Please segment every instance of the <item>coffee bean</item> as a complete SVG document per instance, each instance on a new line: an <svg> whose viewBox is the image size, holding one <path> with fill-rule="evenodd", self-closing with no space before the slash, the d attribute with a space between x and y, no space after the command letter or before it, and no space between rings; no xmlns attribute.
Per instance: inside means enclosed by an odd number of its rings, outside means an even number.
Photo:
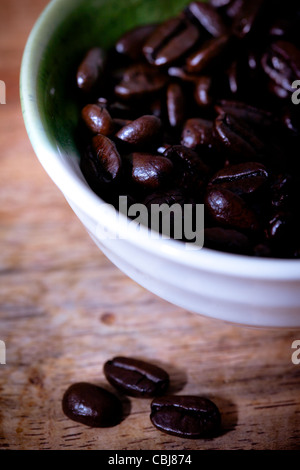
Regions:
<svg viewBox="0 0 300 470"><path fill-rule="evenodd" d="M123 142L133 145L145 145L153 143L153 139L156 139L159 134L161 130L161 123L160 119L154 116L150 115L145 115L133 121L121 129L117 132L116 137Z"/></svg>
<svg viewBox="0 0 300 470"><path fill-rule="evenodd" d="M189 73L199 73L211 66L220 60L229 42L229 36L225 35L218 38L215 38L207 41L195 52L187 58L186 63L186 68Z"/></svg>
<svg viewBox="0 0 300 470"><path fill-rule="evenodd" d="M251 249L251 244L249 238L244 234L235 230L218 227L214 227L210 228L206 228L204 231L204 247L220 251L225 252L248 255L252 254Z"/></svg>
<svg viewBox="0 0 300 470"><path fill-rule="evenodd" d="M206 438L216 436L220 430L221 422L221 418L220 413L216 405L208 399L196 396L164 396L166 397L157 398L152 401L150 419L154 426L165 433L184 438Z"/></svg>
<svg viewBox="0 0 300 470"><path fill-rule="evenodd" d="M210 217L217 223L224 227L232 228L238 230L245 230L249 232L259 230L260 226L258 218L254 211L251 209L241 197L226 189L216 188L212 188L207 191L205 198L205 207Z"/></svg>
<svg viewBox="0 0 300 470"><path fill-rule="evenodd" d="M91 427L111 427L120 423L123 417L122 404L120 400L113 394L101 387L85 382L80 382L72 385L65 391L62 402L63 413L72 420Z"/></svg>
<svg viewBox="0 0 300 470"><path fill-rule="evenodd" d="M181 145L169 147L164 153L163 155L172 161L176 172L177 170L177 183L181 189L183 189L193 193L200 193L205 183L209 170L209 169L196 152Z"/></svg>
<svg viewBox="0 0 300 470"><path fill-rule="evenodd" d="M94 134L101 134L106 136L111 135L114 131L115 126L113 121L109 113L106 108L98 106L97 104L87 104L82 110L81 115L84 122L88 129Z"/></svg>
<svg viewBox="0 0 300 470"><path fill-rule="evenodd" d="M265 0L253 0L247 1L239 2L239 7L237 10L233 24L233 33L242 38L251 33L259 14L263 4Z"/></svg>
<svg viewBox="0 0 300 470"><path fill-rule="evenodd" d="M185 98L183 90L181 86L177 83L172 83L168 86L167 93L167 106L168 116L169 122L172 127L178 127L184 122L185 118Z"/></svg>
<svg viewBox="0 0 300 470"><path fill-rule="evenodd" d="M145 56L150 63L159 66L166 66L178 59L192 48L199 38L199 29L191 23L178 18L172 18L158 26L151 36L147 40L143 48Z"/></svg>
<svg viewBox="0 0 300 470"><path fill-rule="evenodd" d="M271 113L242 102L222 100L214 107L219 115L226 114L230 115L237 120L241 120L245 122L251 126L262 128L265 130L272 129L276 124L276 120Z"/></svg>
<svg viewBox="0 0 300 470"><path fill-rule="evenodd" d="M252 194L265 186L269 176L267 170L264 165L254 162L247 162L228 166L215 174L209 182L216 187L222 187L223 189L227 189L239 195Z"/></svg>
<svg viewBox="0 0 300 470"><path fill-rule="evenodd" d="M286 41L277 41L270 46L269 51L264 54L262 58L262 65L265 72L272 81L279 87L289 92L293 92L292 84L296 79L300 79L300 50L293 44Z"/></svg>
<svg viewBox="0 0 300 470"><path fill-rule="evenodd" d="M117 97L124 100L137 99L158 92L166 85L168 78L152 67L145 64L137 64L129 67L124 74L122 81L115 87L115 93Z"/></svg>
<svg viewBox="0 0 300 470"><path fill-rule="evenodd" d="M227 32L227 28L224 23L222 18L213 6L209 4L201 2L191 2L186 9L187 14L189 14L192 18L196 19L205 30L210 34L215 37L219 37L225 35Z"/></svg>
<svg viewBox="0 0 300 470"><path fill-rule="evenodd" d="M262 159L266 152L266 146L255 134L251 128L246 123L237 120L228 114L222 114L217 117L214 124L214 134L223 145L224 149L226 149L228 154L234 159L242 161L253 161Z"/></svg>
<svg viewBox="0 0 300 470"><path fill-rule="evenodd" d="M164 370L157 366L147 362L133 358L125 357L115 357L115 358L106 362L104 366L104 374L109 382L118 389L127 395L142 398L147 398L159 395L165 393L169 385L169 376Z"/></svg>
<svg viewBox="0 0 300 470"><path fill-rule="evenodd" d="M170 180L173 170L173 164L169 159L163 156L158 156L150 154L138 152L130 154L129 158L131 162L131 178L134 183L147 191L152 190L156 190L163 187L164 184Z"/></svg>
<svg viewBox="0 0 300 470"><path fill-rule="evenodd" d="M151 33L156 29L157 25L154 24L146 25L139 26L125 33L117 42L115 46L117 53L127 56L132 60L140 60L143 55L143 47L145 42Z"/></svg>
<svg viewBox="0 0 300 470"><path fill-rule="evenodd" d="M210 106L212 104L213 100L211 92L212 86L212 81L211 77L207 76L202 76L196 81L195 86L194 97L197 103L200 107L206 108Z"/></svg>
<svg viewBox="0 0 300 470"><path fill-rule="evenodd" d="M86 92L91 92L99 81L103 73L105 64L106 55L104 51L100 48L93 48L88 51L83 60L79 66L77 72L77 87Z"/></svg>
<svg viewBox="0 0 300 470"><path fill-rule="evenodd" d="M212 134L213 126L213 122L211 121L199 118L195 118L191 119L188 119L185 124L182 133L181 144L186 147L191 149L195 149L199 147L205 146L206 147L213 146L213 138Z"/></svg>

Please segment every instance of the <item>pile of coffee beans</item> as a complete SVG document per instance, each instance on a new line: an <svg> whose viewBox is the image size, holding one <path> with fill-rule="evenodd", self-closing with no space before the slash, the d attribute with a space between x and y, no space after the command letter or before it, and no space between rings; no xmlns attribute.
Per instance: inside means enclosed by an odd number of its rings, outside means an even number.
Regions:
<svg viewBox="0 0 300 470"><path fill-rule="evenodd" d="M206 438L216 436L220 430L221 422L221 416L217 407L211 400L199 396L181 395L163 395L167 392L170 382L169 375L165 370L153 364L133 358L125 357L115 357L104 364L104 374L109 383L124 395L139 398L152 398L150 420L156 428L166 433L185 438ZM68 418L91 427L110 427L119 424L123 419L123 408L121 399L116 395L99 386L85 382L79 382L70 386L64 394L62 402L63 411Z"/></svg>
<svg viewBox="0 0 300 470"><path fill-rule="evenodd" d="M161 23L140 26L125 33L108 52L96 47L88 51L79 64L77 72L77 94L81 117L77 138L81 154L81 169L91 188L102 198L118 208L119 195L127 195L130 204L140 202L150 209L152 204L205 204L205 246L220 251L261 257L300 258L299 198L300 172L300 106L294 104L295 83L300 79L300 5L292 0L211 0L209 3L191 2L179 15Z"/></svg>

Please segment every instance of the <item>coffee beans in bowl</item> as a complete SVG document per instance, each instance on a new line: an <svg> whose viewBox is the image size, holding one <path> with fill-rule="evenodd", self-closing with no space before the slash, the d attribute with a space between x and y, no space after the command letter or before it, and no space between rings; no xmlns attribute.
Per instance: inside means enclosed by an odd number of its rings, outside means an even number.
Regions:
<svg viewBox="0 0 300 470"><path fill-rule="evenodd" d="M168 204L172 193L180 193L181 203L205 204L204 246L217 250L247 255L280 258L298 258L300 251L300 230L298 226L300 169L298 150L300 142L300 114L292 99L296 80L300 80L300 43L299 39L300 11L296 2L289 1L247 0L220 2L211 0L210 3L192 2L177 16L160 23L139 26L127 32L118 39L111 50L104 51L97 45L86 53L78 67L77 73L78 101L81 107L81 122L78 142L81 153L81 169L92 189L101 197L118 208L118 197L127 196L130 204L143 203L150 211L153 201Z"/></svg>

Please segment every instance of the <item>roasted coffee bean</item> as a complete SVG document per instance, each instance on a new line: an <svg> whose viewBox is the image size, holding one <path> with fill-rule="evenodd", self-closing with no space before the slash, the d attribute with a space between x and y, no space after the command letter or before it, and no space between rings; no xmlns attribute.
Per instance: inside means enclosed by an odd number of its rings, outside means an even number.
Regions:
<svg viewBox="0 0 300 470"><path fill-rule="evenodd" d="M260 229L260 224L257 216L251 208L241 197L226 189L216 188L213 187L207 191L205 198L205 207L210 217L217 223L224 227L232 228L238 230L254 231L254 232Z"/></svg>
<svg viewBox="0 0 300 470"><path fill-rule="evenodd" d="M82 110L81 115L84 122L88 129L94 134L101 134L107 136L113 133L115 128L114 123L109 113L106 108L98 106L97 104L87 104Z"/></svg>
<svg viewBox="0 0 300 470"><path fill-rule="evenodd" d="M253 161L262 159L266 152L266 146L255 134L253 130L246 123L237 120L228 114L222 114L217 117L214 124L214 135L219 138L224 147L232 158L242 161Z"/></svg>
<svg viewBox="0 0 300 470"><path fill-rule="evenodd" d="M212 5L201 2L194 2L190 3L186 9L187 14L193 19L196 19L205 30L214 37L219 37L225 35L227 32L227 28L224 23L222 18L214 7Z"/></svg>
<svg viewBox="0 0 300 470"><path fill-rule="evenodd" d="M86 152L81 161L81 168L87 181L96 193L100 193L106 186L118 183L121 177L122 165L121 158L114 143L107 137L100 134L92 138L92 146L87 149Z"/></svg>
<svg viewBox="0 0 300 470"><path fill-rule="evenodd" d="M195 83L199 80L199 76L195 74L194 75L192 74L187 73L187 72L184 67L177 67L173 66L168 68L168 74L170 77L177 78L183 81L184 82L190 82Z"/></svg>
<svg viewBox="0 0 300 470"><path fill-rule="evenodd" d="M225 35L218 38L211 39L205 42L197 51L192 53L186 60L186 68L189 73L199 73L206 69L217 62L222 60L225 49L228 45L229 41L229 36Z"/></svg>
<svg viewBox="0 0 300 470"><path fill-rule="evenodd" d="M123 417L122 404L120 400L113 394L101 387L85 382L80 382L72 385L67 389L63 396L62 405L63 411L66 416L72 420L91 427L111 427L120 423Z"/></svg>
<svg viewBox="0 0 300 470"><path fill-rule="evenodd" d="M196 149L199 147L208 147L213 145L213 138L212 134L213 126L213 121L197 118L187 120L184 126L181 139L181 144L186 147L192 149Z"/></svg>
<svg viewBox="0 0 300 470"><path fill-rule="evenodd" d="M204 231L204 247L212 249L219 251L240 254L248 255L252 254L251 248L251 244L249 238L244 234L235 230L218 227L214 227L210 228L206 228Z"/></svg>
<svg viewBox="0 0 300 470"><path fill-rule="evenodd" d="M149 115L145 115L133 121L124 127L119 130L116 135L117 138L126 143L139 146L143 145L147 145L153 143L153 139L156 139L159 134L161 130L161 120L155 116Z"/></svg>
<svg viewBox="0 0 300 470"><path fill-rule="evenodd" d="M233 31L238 37L242 38L249 34L252 30L254 26L264 2L264 0L253 0L247 1L240 2L240 7L236 13L235 18L233 24Z"/></svg>
<svg viewBox="0 0 300 470"><path fill-rule="evenodd" d="M175 169L175 174L177 171L177 181L180 188L193 193L201 192L206 181L207 176L209 172L209 168L202 160L196 152L184 146L179 145L170 147L162 154L173 162Z"/></svg>
<svg viewBox="0 0 300 470"><path fill-rule="evenodd" d="M132 60L140 60L143 55L143 47L145 42L149 36L156 29L157 25L155 24L151 24L149 25L145 25L139 26L125 33L117 42L115 46L117 52L128 57Z"/></svg>
<svg viewBox="0 0 300 470"><path fill-rule="evenodd" d="M158 192L152 193L145 198L144 203L148 209L151 208L151 205L159 205L166 204L170 207L175 204L178 204L183 207L184 205L189 203L191 204L194 202L190 199L187 199L183 192L177 189L172 189L167 191L166 190Z"/></svg>
<svg viewBox="0 0 300 470"><path fill-rule="evenodd" d="M135 185L139 186L143 189L148 191L150 190L154 191L163 187L164 184L170 180L173 170L173 164L169 159L163 156L159 156L146 153L136 152L130 155L129 159L131 163L131 178Z"/></svg>
<svg viewBox="0 0 300 470"><path fill-rule="evenodd" d="M215 107L218 114L227 114L233 116L237 120L241 120L247 123L252 126L261 128L266 129L271 129L276 125L276 121L270 112L263 110L242 102L234 101L221 100Z"/></svg>
<svg viewBox="0 0 300 470"><path fill-rule="evenodd" d="M86 92L91 92L97 84L102 76L104 69L105 64L106 56L105 52L100 48L93 48L88 51L83 60L79 66L77 72L77 87Z"/></svg>
<svg viewBox="0 0 300 470"><path fill-rule="evenodd" d="M199 29L191 23L180 18L171 18L171 19L158 26L156 29L146 42L143 48L145 56L150 63L159 66L165 66L170 64L181 57L193 47L199 38Z"/></svg>
<svg viewBox="0 0 300 470"><path fill-rule="evenodd" d="M184 438L207 438L216 436L220 430L221 424L221 416L218 408L213 402L205 398L194 396L164 396L166 397L157 398L152 401L150 419L154 426L165 433Z"/></svg>
<svg viewBox="0 0 300 470"><path fill-rule="evenodd" d="M220 8L228 5L231 1L232 0L210 0L210 4L215 8Z"/></svg>
<svg viewBox="0 0 300 470"><path fill-rule="evenodd" d="M209 182L216 187L222 187L223 189L227 189L239 195L253 194L266 185L269 176L267 170L264 165L254 162L247 162L228 166L215 174Z"/></svg>
<svg viewBox="0 0 300 470"><path fill-rule="evenodd" d="M206 108L212 105L213 100L211 92L212 86L212 81L211 77L207 76L202 76L196 81L195 85L194 96L195 100L200 107Z"/></svg>
<svg viewBox="0 0 300 470"><path fill-rule="evenodd" d="M129 67L124 74L122 81L115 86L115 93L117 97L124 100L137 99L160 91L166 84L169 78L152 67L145 64L137 64Z"/></svg>
<svg viewBox="0 0 300 470"><path fill-rule="evenodd" d="M262 65L265 72L272 81L279 87L289 92L293 92L292 84L296 79L300 79L300 50L292 43L285 41L277 41L270 46L269 51L264 54L262 58Z"/></svg>
<svg viewBox="0 0 300 470"><path fill-rule="evenodd" d="M185 118L185 96L182 87L177 83L172 83L168 86L167 93L167 106L168 116L169 122L171 127L179 127L184 122Z"/></svg>
<svg viewBox="0 0 300 470"><path fill-rule="evenodd" d="M153 364L133 358L125 357L115 357L115 358L106 362L104 366L104 373L108 381L114 386L125 394L133 397L146 398L157 396L165 393L169 385L169 374L161 368Z"/></svg>

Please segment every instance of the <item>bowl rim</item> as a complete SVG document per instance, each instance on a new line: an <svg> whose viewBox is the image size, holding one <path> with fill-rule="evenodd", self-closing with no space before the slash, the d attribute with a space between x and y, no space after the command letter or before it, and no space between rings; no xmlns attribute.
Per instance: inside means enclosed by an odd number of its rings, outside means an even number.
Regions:
<svg viewBox="0 0 300 470"><path fill-rule="evenodd" d="M37 97L39 64L46 46L57 26L64 20L67 11L82 0L51 0L38 18L31 31L24 50L21 66L20 79L20 94L23 117L28 136L37 157L46 172L68 200L73 202L80 210L94 220L101 220L105 217L105 227L115 232L116 210L107 204L91 190L87 183L79 178L77 174L71 172L64 163L60 149L51 142L45 128L42 123ZM175 240L157 240L150 236L149 230L142 226L139 232L132 226L128 225L128 220L125 216L120 214L118 218L117 232L120 238L124 238L156 256L187 266L229 276L276 281L300 281L300 260L289 259L262 258L222 252L206 248L195 250L188 250L183 242Z"/></svg>

